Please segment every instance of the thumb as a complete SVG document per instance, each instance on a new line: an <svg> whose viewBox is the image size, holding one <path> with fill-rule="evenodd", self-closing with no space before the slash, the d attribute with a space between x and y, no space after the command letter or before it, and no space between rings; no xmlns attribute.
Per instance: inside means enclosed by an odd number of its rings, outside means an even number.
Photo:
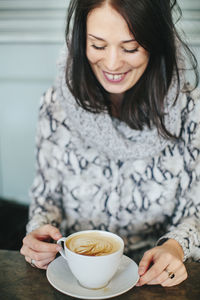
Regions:
<svg viewBox="0 0 200 300"><path fill-rule="evenodd" d="M143 256L139 264L138 272L141 277L147 270L148 270L149 266L151 263L153 259L154 252L152 248L151 250L146 251Z"/></svg>

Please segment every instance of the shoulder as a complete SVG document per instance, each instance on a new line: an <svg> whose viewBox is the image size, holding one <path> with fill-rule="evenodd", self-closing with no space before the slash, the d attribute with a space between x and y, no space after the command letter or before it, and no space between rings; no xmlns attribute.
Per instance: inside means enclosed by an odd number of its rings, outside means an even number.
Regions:
<svg viewBox="0 0 200 300"><path fill-rule="evenodd" d="M188 148L192 152L194 148L199 150L200 150L200 89L196 88L195 90L186 93L183 101L181 113L182 131L182 136Z"/></svg>
<svg viewBox="0 0 200 300"><path fill-rule="evenodd" d="M66 117L66 112L63 108L63 106L61 102L55 87L51 86L53 87L48 88L45 92L41 98L39 110L39 119L47 119L50 121L54 120L62 123L63 121Z"/></svg>
<svg viewBox="0 0 200 300"><path fill-rule="evenodd" d="M39 106L40 113L44 112L48 110L53 106L55 106L56 102L57 102L56 97L56 95L54 87L52 86L53 87L49 87L43 94L40 101L40 108Z"/></svg>
<svg viewBox="0 0 200 300"><path fill-rule="evenodd" d="M184 119L184 118L188 121L192 120L191 119L195 122L199 122L200 118L200 88L196 88L195 90L185 93L181 98L181 111L182 119Z"/></svg>
<svg viewBox="0 0 200 300"><path fill-rule="evenodd" d="M37 134L36 138L39 144L42 140L47 140L53 142L56 140L57 145L62 141L62 137L69 137L70 128L66 124L68 123L68 119L66 111L63 107L55 88L53 86L46 90L46 91L41 98L39 110L38 122L37 127Z"/></svg>

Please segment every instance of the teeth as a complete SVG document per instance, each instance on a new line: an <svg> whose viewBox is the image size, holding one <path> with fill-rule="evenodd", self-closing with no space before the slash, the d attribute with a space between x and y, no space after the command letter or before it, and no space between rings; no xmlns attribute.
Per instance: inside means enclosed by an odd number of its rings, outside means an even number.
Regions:
<svg viewBox="0 0 200 300"><path fill-rule="evenodd" d="M106 75L108 78L108 79L116 81L120 80L123 76L123 74L118 74L120 75L106 73Z"/></svg>

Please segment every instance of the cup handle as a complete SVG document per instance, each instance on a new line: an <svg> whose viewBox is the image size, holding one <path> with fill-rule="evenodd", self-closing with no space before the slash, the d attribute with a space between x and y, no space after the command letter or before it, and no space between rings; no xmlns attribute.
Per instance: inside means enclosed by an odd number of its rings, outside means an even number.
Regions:
<svg viewBox="0 0 200 300"><path fill-rule="evenodd" d="M60 238L57 242L57 244L61 245L62 246L61 242L63 242L61 241L65 242L66 238L62 237L64 238ZM62 249L58 252L66 259L67 259L65 254L64 249Z"/></svg>

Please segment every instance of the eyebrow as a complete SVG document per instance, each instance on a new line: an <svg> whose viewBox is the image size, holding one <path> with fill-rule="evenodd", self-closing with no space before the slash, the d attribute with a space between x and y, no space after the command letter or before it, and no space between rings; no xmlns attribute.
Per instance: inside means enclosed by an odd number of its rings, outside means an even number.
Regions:
<svg viewBox="0 0 200 300"><path fill-rule="evenodd" d="M106 42L105 41L104 39L94 35L90 34L87 35L91 37L92 37L98 40ZM121 42L123 43L128 43L136 41L135 39L129 39L131 40L125 40Z"/></svg>

